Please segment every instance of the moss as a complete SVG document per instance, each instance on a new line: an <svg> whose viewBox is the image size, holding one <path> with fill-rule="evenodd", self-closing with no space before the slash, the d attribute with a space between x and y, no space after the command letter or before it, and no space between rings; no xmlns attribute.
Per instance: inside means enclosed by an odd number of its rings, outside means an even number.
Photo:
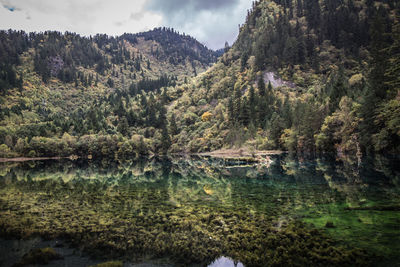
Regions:
<svg viewBox="0 0 400 267"><path fill-rule="evenodd" d="M93 265L90 267L121 267L123 266L123 262L121 261L107 261L109 262L100 263L100 264Z"/></svg>
<svg viewBox="0 0 400 267"><path fill-rule="evenodd" d="M43 248L33 249L22 257L22 259L17 263L13 266L22 266L34 264L48 264L50 261L55 260L62 259L62 256L57 253L53 248L47 247Z"/></svg>

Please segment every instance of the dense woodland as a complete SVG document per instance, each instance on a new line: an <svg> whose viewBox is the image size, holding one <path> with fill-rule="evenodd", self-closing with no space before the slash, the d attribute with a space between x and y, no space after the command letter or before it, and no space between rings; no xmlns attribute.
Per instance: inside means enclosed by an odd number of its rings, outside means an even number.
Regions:
<svg viewBox="0 0 400 267"><path fill-rule="evenodd" d="M159 28L149 32L112 37L104 35L85 37L72 33L47 32L41 33L27 33L8 30L0 32L0 153L2 157L25 156L63 156L76 155L87 157L130 158L153 153L210 151L224 147L245 146L254 149L280 149L299 154L314 155L325 153L358 155L370 153L398 153L400 149L400 17L398 1L344 0L277 0L254 2L244 24L240 26L238 39L231 47L226 46L217 62L210 68L222 51L213 52L192 38L168 28Z"/></svg>
<svg viewBox="0 0 400 267"><path fill-rule="evenodd" d="M203 71L216 61L217 54L187 35L177 33L174 29L158 28L148 32L136 34L125 34L119 37L100 35L89 37L83 37L74 33L47 32L41 33L27 33L20 31L1 31L0 46L1 77L0 90L0 139L2 156L64 156L73 155L115 158L122 158L167 151L170 142L166 106L170 99L171 92L167 94L168 89L174 91L177 85L186 83L199 72Z"/></svg>
<svg viewBox="0 0 400 267"><path fill-rule="evenodd" d="M178 144L174 149L184 146L190 151L212 150L224 146L246 146L256 149L283 149L297 154L316 155L323 153L357 155L372 153L399 153L400 122L399 67L400 50L399 3L395 1L305 1L277 0L254 2L245 22L240 28L238 40L210 70L196 78L195 89L191 90L175 103L173 112L175 116L188 109L197 116L196 128L186 125L184 120L179 124L182 131L175 139ZM286 82L273 86L269 77L270 73ZM187 134L189 143L180 142ZM212 115L206 118L201 116L208 113Z"/></svg>

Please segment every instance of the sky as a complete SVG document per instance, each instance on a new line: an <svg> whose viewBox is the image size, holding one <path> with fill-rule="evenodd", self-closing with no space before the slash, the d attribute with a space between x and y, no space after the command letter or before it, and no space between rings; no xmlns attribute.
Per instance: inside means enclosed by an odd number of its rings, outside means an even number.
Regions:
<svg viewBox="0 0 400 267"><path fill-rule="evenodd" d="M67 31L76 32L83 35L94 35L98 33L104 33L115 36L125 33L135 33L150 30L156 27L172 27L181 33L189 34L211 49L223 48L226 40L231 45L237 37L239 24L243 24L248 10L251 6L251 0L128 0L7 0L0 0L0 29L6 30L8 29L23 30L28 32L37 31L55 30L63 32Z"/></svg>

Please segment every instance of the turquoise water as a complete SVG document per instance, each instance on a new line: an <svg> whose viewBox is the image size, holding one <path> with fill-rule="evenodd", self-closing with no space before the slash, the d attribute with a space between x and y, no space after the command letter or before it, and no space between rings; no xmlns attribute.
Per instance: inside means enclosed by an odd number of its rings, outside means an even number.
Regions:
<svg viewBox="0 0 400 267"><path fill-rule="evenodd" d="M275 263L291 263L290 251L298 251L284 242L283 236L292 235L291 240L301 246L307 238L296 240L299 236L310 234L315 229L324 236L315 243L306 243L312 251L303 257L304 265L313 254L317 263L323 247L359 248L370 256L367 261L372 264L393 265L400 261L400 170L398 160L381 157L370 158L360 162L356 160L316 160L294 159L288 156L273 156L271 166L252 165L228 166L223 161L197 157L162 160L145 160L124 163L102 162L41 161L18 163L4 163L0 165L0 222L3 229L2 234L8 238L31 238L35 236L50 239L63 238L70 245L95 258L120 259L126 262L144 262L161 258L161 263L190 265L195 264L205 265L214 263L226 256L239 264L258 265L273 258ZM340 260L348 256L331 249L332 258L337 254ZM303 223L307 232L301 232L304 226L294 227L298 222ZM264 240L278 235L278 241ZM324 243L324 238L329 239L329 246ZM355 256L349 255L348 260ZM267 234L263 229L269 229Z"/></svg>

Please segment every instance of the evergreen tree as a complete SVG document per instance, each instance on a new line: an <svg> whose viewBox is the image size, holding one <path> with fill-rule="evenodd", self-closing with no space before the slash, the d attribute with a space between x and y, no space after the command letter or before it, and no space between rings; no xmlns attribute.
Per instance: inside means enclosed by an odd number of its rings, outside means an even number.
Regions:
<svg viewBox="0 0 400 267"><path fill-rule="evenodd" d="M174 113L171 115L170 122L170 132L173 137L174 135L178 134L178 128L176 122L175 114Z"/></svg>
<svg viewBox="0 0 400 267"><path fill-rule="evenodd" d="M236 83L234 88L235 92L234 90L233 108L233 116L234 120L238 120L239 115L240 116L242 104L241 106L241 91L240 84Z"/></svg>
<svg viewBox="0 0 400 267"><path fill-rule="evenodd" d="M229 97L228 102L228 115L229 121L232 125L236 119L235 116L234 102L233 97Z"/></svg>
<svg viewBox="0 0 400 267"><path fill-rule="evenodd" d="M260 97L261 97L265 96L266 92L265 84L264 80L262 76L260 76L258 80L258 89Z"/></svg>
<svg viewBox="0 0 400 267"><path fill-rule="evenodd" d="M273 93L272 92L273 87L272 86L271 82L269 80L267 90L268 95L269 94Z"/></svg>
<svg viewBox="0 0 400 267"><path fill-rule="evenodd" d="M347 92L347 87L345 83L346 79L344 75L344 71L342 66L341 68L340 66L338 74L334 75L330 84L329 85L330 109L331 113L335 111L338 106L341 99Z"/></svg>
<svg viewBox="0 0 400 267"><path fill-rule="evenodd" d="M303 15L303 4L302 0L297 0L297 17L302 17Z"/></svg>
<svg viewBox="0 0 400 267"><path fill-rule="evenodd" d="M387 27L385 18L387 15L386 11L380 8L376 12L371 27L371 60L370 64L371 66L371 70L369 80L374 94L377 98L378 101L384 99L386 96L387 87L385 83L385 75L386 69L388 65L388 57L387 53L384 53L385 49L388 47L386 31Z"/></svg>
<svg viewBox="0 0 400 267"><path fill-rule="evenodd" d="M249 91L249 104L248 102L249 110L249 114L250 120L254 126L257 120L256 114L256 110L257 100L255 94L254 88L251 84Z"/></svg>
<svg viewBox="0 0 400 267"><path fill-rule="evenodd" d="M127 118L125 116L123 117L122 117L118 124L117 130L124 136L128 135L128 132L129 126Z"/></svg>
<svg viewBox="0 0 400 267"><path fill-rule="evenodd" d="M250 111L249 102L246 96L244 96L241 102L241 105L239 113L239 120L244 126L248 126L250 121Z"/></svg>
<svg viewBox="0 0 400 267"><path fill-rule="evenodd" d="M167 154L169 147L170 149L171 144L171 140L169 135L168 132L166 125L165 124L162 128L161 145L161 151L163 154Z"/></svg>

